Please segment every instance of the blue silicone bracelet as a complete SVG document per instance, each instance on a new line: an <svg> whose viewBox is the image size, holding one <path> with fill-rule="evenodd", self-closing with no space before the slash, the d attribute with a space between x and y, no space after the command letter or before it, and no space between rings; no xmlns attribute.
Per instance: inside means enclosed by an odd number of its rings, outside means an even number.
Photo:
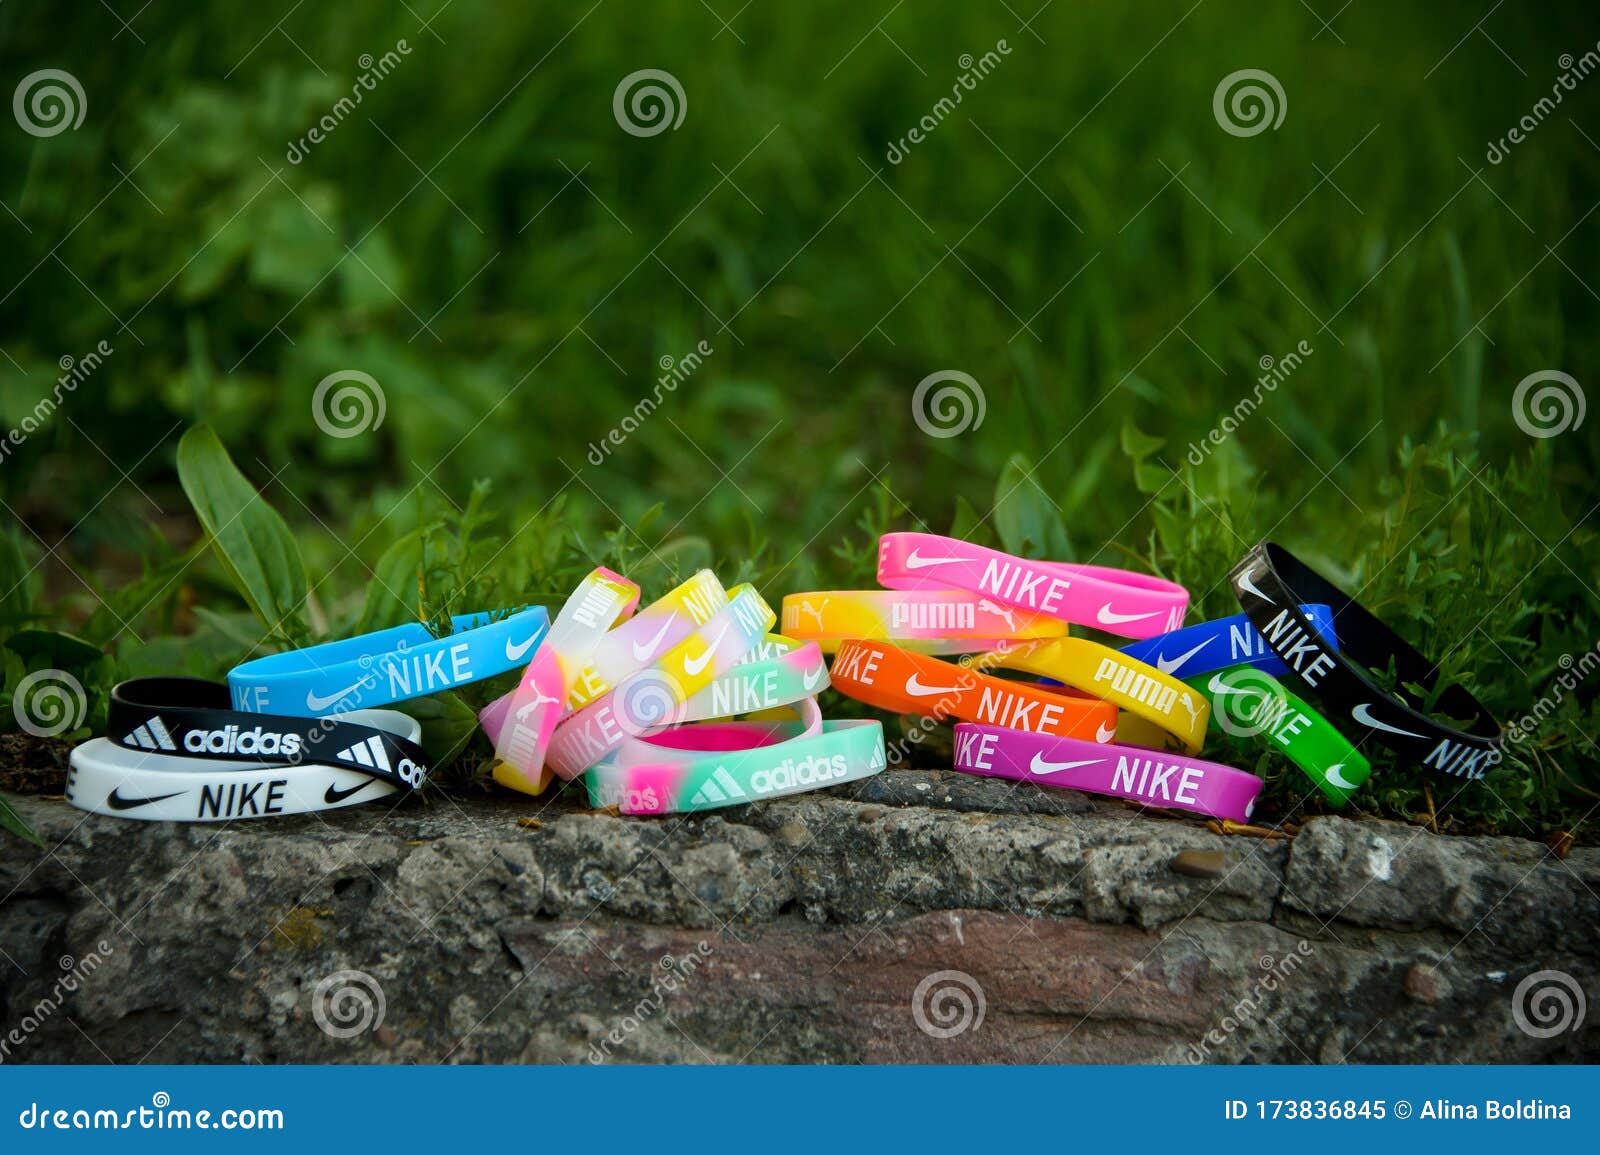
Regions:
<svg viewBox="0 0 1600 1155"><path fill-rule="evenodd" d="M1173 677L1186 679L1235 666L1247 665L1277 677L1288 669L1266 644L1265 640L1243 613L1201 623L1127 645L1121 648L1122 653L1153 666ZM1331 610L1326 604L1307 604L1300 607L1312 620L1318 631L1334 649L1338 648Z"/></svg>
<svg viewBox="0 0 1600 1155"><path fill-rule="evenodd" d="M364 635L251 660L230 671L227 680L235 709L312 717L379 706L448 690L525 666L550 625L546 609L536 606L493 620L488 612L454 616L451 635L437 639L422 623L411 623Z"/></svg>

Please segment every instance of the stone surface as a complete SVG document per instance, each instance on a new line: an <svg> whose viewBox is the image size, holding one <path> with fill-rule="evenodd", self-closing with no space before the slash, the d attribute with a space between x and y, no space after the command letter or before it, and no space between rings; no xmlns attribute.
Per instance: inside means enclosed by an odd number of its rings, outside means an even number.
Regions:
<svg viewBox="0 0 1600 1155"><path fill-rule="evenodd" d="M44 855L11 840L0 853L0 1025L3 1061L723 1062L1560 1061L1600 1059L1600 1035L1590 1023L1544 1040L1519 1030L1511 1003L1520 979L1540 970L1566 971L1596 1005L1600 984L1600 850L1579 847L1563 860L1538 843L1510 838L1445 838L1398 823L1315 818L1291 841L1219 836L1198 823L1063 793L943 772L892 771L848 788L693 817L643 821L583 810L577 797L413 800L397 808L224 826L145 824L84 815L45 797L11 798L52 849Z"/></svg>

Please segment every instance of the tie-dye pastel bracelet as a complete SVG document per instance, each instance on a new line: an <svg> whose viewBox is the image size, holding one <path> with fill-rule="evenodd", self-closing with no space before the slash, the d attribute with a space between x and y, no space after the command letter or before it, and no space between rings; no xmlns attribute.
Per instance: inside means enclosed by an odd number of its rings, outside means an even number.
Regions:
<svg viewBox="0 0 1600 1155"><path fill-rule="evenodd" d="M729 591L729 603L686 639L664 653L648 667L624 679L615 688L558 724L545 761L559 777L570 780L605 758L626 738L663 724L682 703L711 684L719 674L733 667L758 643L776 621L774 613L753 586L746 584Z"/></svg>
<svg viewBox="0 0 1600 1155"><path fill-rule="evenodd" d="M1349 740L1309 705L1272 676L1247 665L1191 679L1189 685L1210 699L1212 725L1235 737L1257 737L1273 746L1303 771L1333 806L1342 807L1371 774L1370 762Z"/></svg>
<svg viewBox="0 0 1600 1155"><path fill-rule="evenodd" d="M540 794L549 780L542 774L545 753L557 723L566 712L568 695L576 680L613 624L631 614L639 596L639 586L603 566L587 575L564 604L525 669L519 683L500 714L501 724L496 737L494 779L500 784L525 793Z"/></svg>
<svg viewBox="0 0 1600 1155"><path fill-rule="evenodd" d="M1209 703L1203 694L1196 695L1185 683L1107 646L1081 638L1065 638L1010 647L984 656L977 661L987 668L1004 668L1038 675L1112 703L1120 709L1117 740L1132 745L1166 747L1174 739L1190 754L1198 753L1202 746L1209 716Z"/></svg>
<svg viewBox="0 0 1600 1155"><path fill-rule="evenodd" d="M1105 567L1024 559L948 537L902 531L881 536L877 580L888 589L961 589L1018 609L1135 638L1145 638L1180 628L1189 601L1188 590L1175 583L1144 574Z"/></svg>
<svg viewBox="0 0 1600 1155"><path fill-rule="evenodd" d="M822 721L819 731L808 735L806 722L710 722L675 728L628 745L641 761L591 773L591 798L597 806L617 806L622 813L645 815L703 811L839 785L879 773L887 764L881 723L873 720Z"/></svg>
<svg viewBox="0 0 1600 1155"><path fill-rule="evenodd" d="M946 662L880 642L852 640L841 645L830 674L835 689L866 704L903 714L919 715L937 721L952 719L983 722L1108 743L1116 734L1118 711L1113 704L1070 691L1056 691L1025 682L1006 680L980 672L971 665Z"/></svg>
<svg viewBox="0 0 1600 1155"><path fill-rule="evenodd" d="M923 590L833 590L793 593L782 599L782 630L789 636L816 641L826 653L835 652L841 642L853 638L891 641L902 648L933 654L972 653L992 649L1006 641L1064 636L1066 623L1047 616L1025 612L968 591L927 589Z"/></svg>
<svg viewBox="0 0 1600 1155"><path fill-rule="evenodd" d="M1147 805L1183 810L1211 817L1248 821L1263 784L1256 776L1223 765L1173 753L1120 745L1104 745L987 725L964 723L955 726L955 770L1119 797Z"/></svg>

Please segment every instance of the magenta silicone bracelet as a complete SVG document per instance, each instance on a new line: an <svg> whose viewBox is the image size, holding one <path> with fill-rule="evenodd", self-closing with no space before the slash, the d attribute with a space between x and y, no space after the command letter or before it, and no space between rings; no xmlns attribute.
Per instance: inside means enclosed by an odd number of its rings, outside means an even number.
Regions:
<svg viewBox="0 0 1600 1155"><path fill-rule="evenodd" d="M1132 638L1147 638L1181 628L1190 597L1184 586L1149 575L1105 567L1024 559L948 537L912 532L885 533L880 539L878 582L889 589L954 589L968 591L1008 606Z"/></svg>
<svg viewBox="0 0 1600 1155"><path fill-rule="evenodd" d="M1096 743L974 723L956 725L954 767L963 772L1006 778L1118 797L1145 804L1243 822L1250 818L1263 781L1252 774L1201 759L1140 747Z"/></svg>

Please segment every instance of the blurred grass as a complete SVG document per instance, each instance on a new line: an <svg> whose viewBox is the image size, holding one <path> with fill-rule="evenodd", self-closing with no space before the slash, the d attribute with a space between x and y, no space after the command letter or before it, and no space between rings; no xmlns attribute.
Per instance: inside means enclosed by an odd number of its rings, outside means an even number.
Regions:
<svg viewBox="0 0 1600 1155"><path fill-rule="evenodd" d="M767 594L864 578L862 543L831 549L877 499L884 524L994 529L996 497L1054 503L1080 560L1141 557L1194 583L1204 613L1226 613L1225 565L1266 530L1374 590L1415 641L1451 656L1508 714L1563 653L1595 644L1595 423L1535 445L1509 418L1512 389L1539 368L1595 381L1600 79L1591 78L1498 167L1483 155L1600 35L1592 5L1541 5L1536 17L1466 3L1347 7L1326 30L1306 5L1217 3L1070 6L774 4L557 5L426 4L242 11L228 5L150 6L125 32L101 5L75 4L70 41L54 9L0 7L0 61L8 84L42 66L71 70L89 95L84 126L48 140L0 130L1 217L0 418L15 425L71 357L106 338L116 351L50 423L0 465L0 488L47 621L114 644L118 662L156 664L178 652L220 669L250 637L192 613L237 606L208 562L180 571L173 555L197 533L172 472L177 429L207 420L296 531L311 565L315 625L354 624L379 555L403 534L454 516L479 478L504 551L468 548L441 570L439 596L556 597L580 553L615 548L664 571L707 559L767 581ZM379 380L388 405L382 428L348 441L324 437L310 419L312 390L327 373L356 368ZM911 390L945 368L974 375L988 400L983 425L949 441L927 438L910 418ZM1221 131L1211 109L1217 81L1242 67L1271 71L1288 94L1282 127L1245 140ZM611 113L617 82L642 67L670 70L688 95L682 127L648 139L624 134ZM1184 453L1253 389L1262 357L1280 358L1304 340L1315 350L1201 469L1183 470ZM285 151L349 90L363 52L380 56L404 38L410 52L299 165ZM601 466L585 455L699 340L714 352ZM1011 51L899 165L884 154L1001 38ZM1560 823L1583 813L1554 781L1484 815L1497 827L1513 812ZM1120 439L1131 424L1166 444L1141 450L1143 491ZM139 618L121 631L84 585ZM1558 745L1589 767L1593 746L1565 731ZM1388 811L1407 813L1417 782L1404 776ZM147 566L158 579L121 607Z"/></svg>

